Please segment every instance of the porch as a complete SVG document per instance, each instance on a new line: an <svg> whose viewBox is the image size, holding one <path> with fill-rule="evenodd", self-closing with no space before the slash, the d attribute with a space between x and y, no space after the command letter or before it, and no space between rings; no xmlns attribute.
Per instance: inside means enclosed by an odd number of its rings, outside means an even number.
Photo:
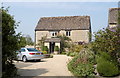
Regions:
<svg viewBox="0 0 120 78"><path fill-rule="evenodd" d="M55 50L55 46L58 46L59 50L58 53L60 53L60 47L61 39L59 38L47 38L44 43L45 44L43 45L48 47L48 52L51 53L55 53L54 48Z"/></svg>

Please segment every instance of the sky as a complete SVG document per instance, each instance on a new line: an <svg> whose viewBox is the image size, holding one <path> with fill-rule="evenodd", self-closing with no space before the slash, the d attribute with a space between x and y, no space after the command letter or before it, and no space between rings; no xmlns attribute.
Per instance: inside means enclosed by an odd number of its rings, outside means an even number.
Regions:
<svg viewBox="0 0 120 78"><path fill-rule="evenodd" d="M114 8L118 7L118 2L3 2L3 6L6 7L10 6L9 11L10 14L13 15L16 21L16 22L20 22L19 26L16 30L17 33L22 32L22 34L26 35L30 35L32 38L34 42L34 40L35 28L38 22L41 17L51 17L55 16L53 17L64 16L90 16L91 22L91 24L92 32L96 32L101 29L106 28L108 25L108 16L109 8Z"/></svg>

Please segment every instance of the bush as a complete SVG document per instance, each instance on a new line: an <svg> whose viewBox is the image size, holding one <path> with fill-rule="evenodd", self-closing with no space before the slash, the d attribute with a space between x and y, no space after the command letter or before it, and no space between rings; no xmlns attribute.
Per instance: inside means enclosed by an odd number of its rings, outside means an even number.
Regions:
<svg viewBox="0 0 120 78"><path fill-rule="evenodd" d="M68 64L68 69L76 76L94 76L95 72L94 74L95 67L94 69L94 61L95 57L94 59L94 53L88 48L84 48L86 49L83 49L80 53L75 55L75 56Z"/></svg>
<svg viewBox="0 0 120 78"><path fill-rule="evenodd" d="M85 48L79 52L80 58L82 61L83 62L87 62L95 64L96 63L95 60L95 55L93 51L92 52L89 48Z"/></svg>
<svg viewBox="0 0 120 78"><path fill-rule="evenodd" d="M97 62L97 69L98 73L102 76L115 76L119 74L120 73L119 70L118 66L116 62L112 60L107 60L112 58L109 57L109 55L103 55L105 56L102 56L98 57ZM103 57L106 56L108 57Z"/></svg>
<svg viewBox="0 0 120 78"><path fill-rule="evenodd" d="M48 54L48 52L46 51L42 51L43 54Z"/></svg>
<svg viewBox="0 0 120 78"><path fill-rule="evenodd" d="M11 63L5 65L5 67L6 67L4 71L3 73L2 71L2 78L12 78L16 76L18 76L17 71L17 69L14 64L9 64ZM12 72L11 73L11 71L12 71Z"/></svg>
<svg viewBox="0 0 120 78"><path fill-rule="evenodd" d="M92 44L92 48L95 53L96 51L96 54L98 54L102 51L103 52L109 53L110 56L115 58L116 59L120 58L120 30L119 26L115 28L108 28L101 30L100 30L96 33L94 37L95 37L94 43L93 41Z"/></svg>
<svg viewBox="0 0 120 78"><path fill-rule="evenodd" d="M57 46L55 46L54 51L59 51L59 47Z"/></svg>
<svg viewBox="0 0 120 78"><path fill-rule="evenodd" d="M70 52L65 53L67 54L68 57L70 54Z"/></svg>
<svg viewBox="0 0 120 78"><path fill-rule="evenodd" d="M66 53L68 57L69 56L73 57L79 54L77 53L79 52L68 52Z"/></svg>
<svg viewBox="0 0 120 78"><path fill-rule="evenodd" d="M66 52L62 52L61 54L66 55L67 53Z"/></svg>
<svg viewBox="0 0 120 78"><path fill-rule="evenodd" d="M79 45L71 44L70 49L69 47L70 52L78 52L79 53L84 47L84 45Z"/></svg>
<svg viewBox="0 0 120 78"><path fill-rule="evenodd" d="M69 56L73 57L79 54L76 52L71 52Z"/></svg>
<svg viewBox="0 0 120 78"><path fill-rule="evenodd" d="M76 76L94 76L94 68L93 64L87 63L82 63L79 58L80 58L80 56L76 56L72 59L73 60L69 62L68 65L68 70L69 70Z"/></svg>
<svg viewBox="0 0 120 78"><path fill-rule="evenodd" d="M47 46L43 46L42 49L42 51L47 51L48 53L48 47Z"/></svg>

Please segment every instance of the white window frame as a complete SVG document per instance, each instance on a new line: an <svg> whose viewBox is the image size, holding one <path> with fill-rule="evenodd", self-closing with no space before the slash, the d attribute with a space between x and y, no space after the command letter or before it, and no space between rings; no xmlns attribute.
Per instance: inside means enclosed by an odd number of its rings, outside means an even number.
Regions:
<svg viewBox="0 0 120 78"><path fill-rule="evenodd" d="M50 31L49 30L51 37L56 37L58 35L58 31Z"/></svg>
<svg viewBox="0 0 120 78"><path fill-rule="evenodd" d="M70 30L66 30L66 36L71 36L71 31Z"/></svg>

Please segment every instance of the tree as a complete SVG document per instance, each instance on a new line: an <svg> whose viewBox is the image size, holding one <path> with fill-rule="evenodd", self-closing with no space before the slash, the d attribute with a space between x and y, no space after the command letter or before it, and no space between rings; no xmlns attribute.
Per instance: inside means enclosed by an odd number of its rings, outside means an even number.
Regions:
<svg viewBox="0 0 120 78"><path fill-rule="evenodd" d="M60 35L56 37L61 39L61 49L60 47L61 52L65 51L65 48L70 48L69 41L70 41L72 40L68 37L64 35L61 36L62 35Z"/></svg>
<svg viewBox="0 0 120 78"><path fill-rule="evenodd" d="M9 8L5 9L3 7L1 8L2 12L2 78L12 78L17 75L17 70L14 64L13 65L13 60L16 55L14 54L16 54L16 50L20 49L21 45L21 41L22 39L20 38L23 38L20 33L16 34L15 31L16 27L17 29L18 23L17 24L13 17L14 16L12 16L8 13L8 9Z"/></svg>
<svg viewBox="0 0 120 78"><path fill-rule="evenodd" d="M96 51L99 55L100 52L106 52L110 54L110 55L116 59L120 56L119 54L120 54L119 50L120 52L120 46L119 48L120 44L119 45L120 41L120 28L116 27L118 28L114 28L110 29L109 28L102 30L98 31L95 35L95 41L92 43L92 47L95 53Z"/></svg>
<svg viewBox="0 0 120 78"><path fill-rule="evenodd" d="M28 35L26 35L25 39L26 37L26 45L33 45L34 44L31 37Z"/></svg>

